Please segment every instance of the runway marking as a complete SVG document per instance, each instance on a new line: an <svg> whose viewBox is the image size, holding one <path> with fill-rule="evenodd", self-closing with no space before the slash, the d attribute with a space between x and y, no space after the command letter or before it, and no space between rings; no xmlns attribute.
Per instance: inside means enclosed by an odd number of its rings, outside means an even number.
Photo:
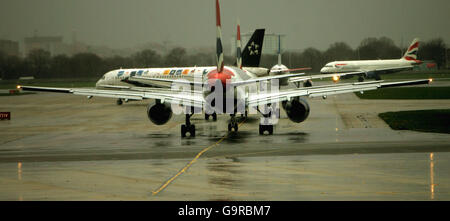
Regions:
<svg viewBox="0 0 450 221"><path fill-rule="evenodd" d="M166 188L178 177L189 169L200 157L202 155L209 150L218 145L224 140L227 138L229 133L228 133L225 135L215 143L207 147L200 152L195 156L193 160L192 160L175 175L172 177L161 186L155 191L152 191L152 195L154 196L156 195ZM247 119L244 119L238 126L240 127L245 121Z"/></svg>

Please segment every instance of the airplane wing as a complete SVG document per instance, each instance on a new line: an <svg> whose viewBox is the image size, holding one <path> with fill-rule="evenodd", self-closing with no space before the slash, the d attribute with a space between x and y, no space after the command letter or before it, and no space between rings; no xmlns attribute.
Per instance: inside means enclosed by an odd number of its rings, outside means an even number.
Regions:
<svg viewBox="0 0 450 221"><path fill-rule="evenodd" d="M142 88L142 91L136 90L105 90L96 89L76 88L62 88L46 87L24 86L17 86L21 89L27 91L41 91L46 92L67 93L91 97L101 97L116 98L133 100L154 99L160 99L163 103L166 102L173 104L182 104L188 106L197 107L202 108L204 103L204 99L201 93L191 92L192 91L187 92L176 90L176 91L164 89L153 89L149 90L145 88Z"/></svg>
<svg viewBox="0 0 450 221"><path fill-rule="evenodd" d="M257 82L266 81L274 79L279 79L286 78L297 77L305 74L303 73L294 73L292 74L285 74L273 76L269 76L263 77L253 78L246 80L231 82L230 85L235 86L239 86L253 83Z"/></svg>
<svg viewBox="0 0 450 221"><path fill-rule="evenodd" d="M338 84L319 86L304 88L300 88L285 90L273 93L273 92L264 93L256 94L249 94L247 101L247 105L251 107L277 102L283 101L290 100L295 97L305 96L306 97L319 97L338 94L356 92L360 92L369 90L373 90L381 88L403 86L409 85L426 84L430 83L432 79L425 79L421 80L416 80L396 82L386 82L380 81L362 82L354 83Z"/></svg>
<svg viewBox="0 0 450 221"><path fill-rule="evenodd" d="M171 79L157 78L147 77L137 76L133 76L135 77L130 77L126 82L130 81L135 82L139 82L143 84L147 84L145 83L146 81L148 85L152 83L148 83L149 81L169 83L172 84L172 83L181 84L187 84L192 85L203 86L203 82L197 82L189 81L185 79L180 79L182 80L176 79ZM170 88L170 85L169 86Z"/></svg>
<svg viewBox="0 0 450 221"><path fill-rule="evenodd" d="M301 71L307 70L311 70L313 68L308 67L306 68L299 68L289 69L273 70L269 71L272 73L290 72Z"/></svg>
<svg viewBox="0 0 450 221"><path fill-rule="evenodd" d="M289 82L295 83L296 82L301 82L309 80L317 79L330 78L338 77L339 78L342 76L354 74L355 75L356 73L361 74L363 73L361 72L354 72L350 73L345 73L327 74L320 74L305 76L298 77L294 77L289 79Z"/></svg>

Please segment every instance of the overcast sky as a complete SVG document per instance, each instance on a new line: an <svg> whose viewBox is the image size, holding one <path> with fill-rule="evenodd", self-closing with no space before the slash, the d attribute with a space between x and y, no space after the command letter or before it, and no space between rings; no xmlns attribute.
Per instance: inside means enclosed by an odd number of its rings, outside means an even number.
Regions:
<svg viewBox="0 0 450 221"><path fill-rule="evenodd" d="M75 31L77 40L94 45L103 45L113 48L126 48L149 42L162 42L166 40L189 48L201 46L211 47L215 46L215 31L214 0L13 0L0 0L0 39L8 39L23 42L24 37L33 36L35 29L38 35L45 36L62 35L65 42L70 42ZM403 44L407 45L415 37L427 40L440 36L450 46L450 0L444 0L286 0L221 0L222 30L225 43L229 43L231 36L235 35L236 18L240 19L242 32L246 33L258 28L266 28L266 32L287 34L285 45L286 49L302 49L312 46L322 50L337 41L344 41L354 48L365 38L386 36L392 38L399 46L403 37Z"/></svg>

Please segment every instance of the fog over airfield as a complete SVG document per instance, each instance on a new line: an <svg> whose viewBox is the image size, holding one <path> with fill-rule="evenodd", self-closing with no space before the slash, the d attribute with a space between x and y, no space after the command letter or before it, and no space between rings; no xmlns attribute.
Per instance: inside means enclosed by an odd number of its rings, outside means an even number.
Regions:
<svg viewBox="0 0 450 221"><path fill-rule="evenodd" d="M0 0L0 38L23 42L23 38L33 36L35 32L41 36L62 35L65 42L71 42L74 32L78 41L93 45L103 45L113 48L127 48L150 42L162 43L165 41L189 48L196 47L215 47L215 21L214 0L52 0ZM251 32L256 28L266 28L267 33L282 33L287 35L285 43L286 49L301 49L313 47L323 50L333 43L339 41L344 41L354 48L365 38L386 36L394 40L397 45L407 46L414 37L419 37L424 41L441 36L448 46L450 42L450 0L432 0L428 1L418 0L295 0L221 0L222 30L225 43L229 43L229 39L234 36L237 17L239 17L243 33Z"/></svg>

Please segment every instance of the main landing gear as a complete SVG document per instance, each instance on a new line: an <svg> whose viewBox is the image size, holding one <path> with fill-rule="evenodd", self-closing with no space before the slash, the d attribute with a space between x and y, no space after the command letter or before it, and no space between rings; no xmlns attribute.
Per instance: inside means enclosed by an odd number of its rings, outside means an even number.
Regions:
<svg viewBox="0 0 450 221"><path fill-rule="evenodd" d="M237 118L236 120L235 114L231 114L230 117L231 115L230 123L228 123L228 130L230 133L233 129L236 133L238 130L238 125Z"/></svg>
<svg viewBox="0 0 450 221"><path fill-rule="evenodd" d="M212 115L208 114L205 113L205 120L209 120L209 117L212 116L213 120L213 121L217 121L217 114L216 113L210 114Z"/></svg>
<svg viewBox="0 0 450 221"><path fill-rule="evenodd" d="M263 135L266 130L269 134L270 135L274 134L273 133L273 125L269 125L261 124L259 126L259 134L262 135Z"/></svg>
<svg viewBox="0 0 450 221"><path fill-rule="evenodd" d="M116 102L117 105L122 105L124 101L126 103L130 100L126 99L123 99L119 98Z"/></svg>
<svg viewBox="0 0 450 221"><path fill-rule="evenodd" d="M186 133L189 133L190 135L190 137L195 137L195 125L190 123L190 117L194 114L186 114L186 124L181 125L181 135L182 137L186 137Z"/></svg>
<svg viewBox="0 0 450 221"><path fill-rule="evenodd" d="M259 125L259 133L260 135L264 135L264 132L267 131L269 135L272 135L273 133L273 125L271 121L271 120L273 109L271 106L267 106L266 113L265 115L263 112L261 112L259 108L257 108L258 112L262 115L261 121ZM261 123L262 122L264 123Z"/></svg>

